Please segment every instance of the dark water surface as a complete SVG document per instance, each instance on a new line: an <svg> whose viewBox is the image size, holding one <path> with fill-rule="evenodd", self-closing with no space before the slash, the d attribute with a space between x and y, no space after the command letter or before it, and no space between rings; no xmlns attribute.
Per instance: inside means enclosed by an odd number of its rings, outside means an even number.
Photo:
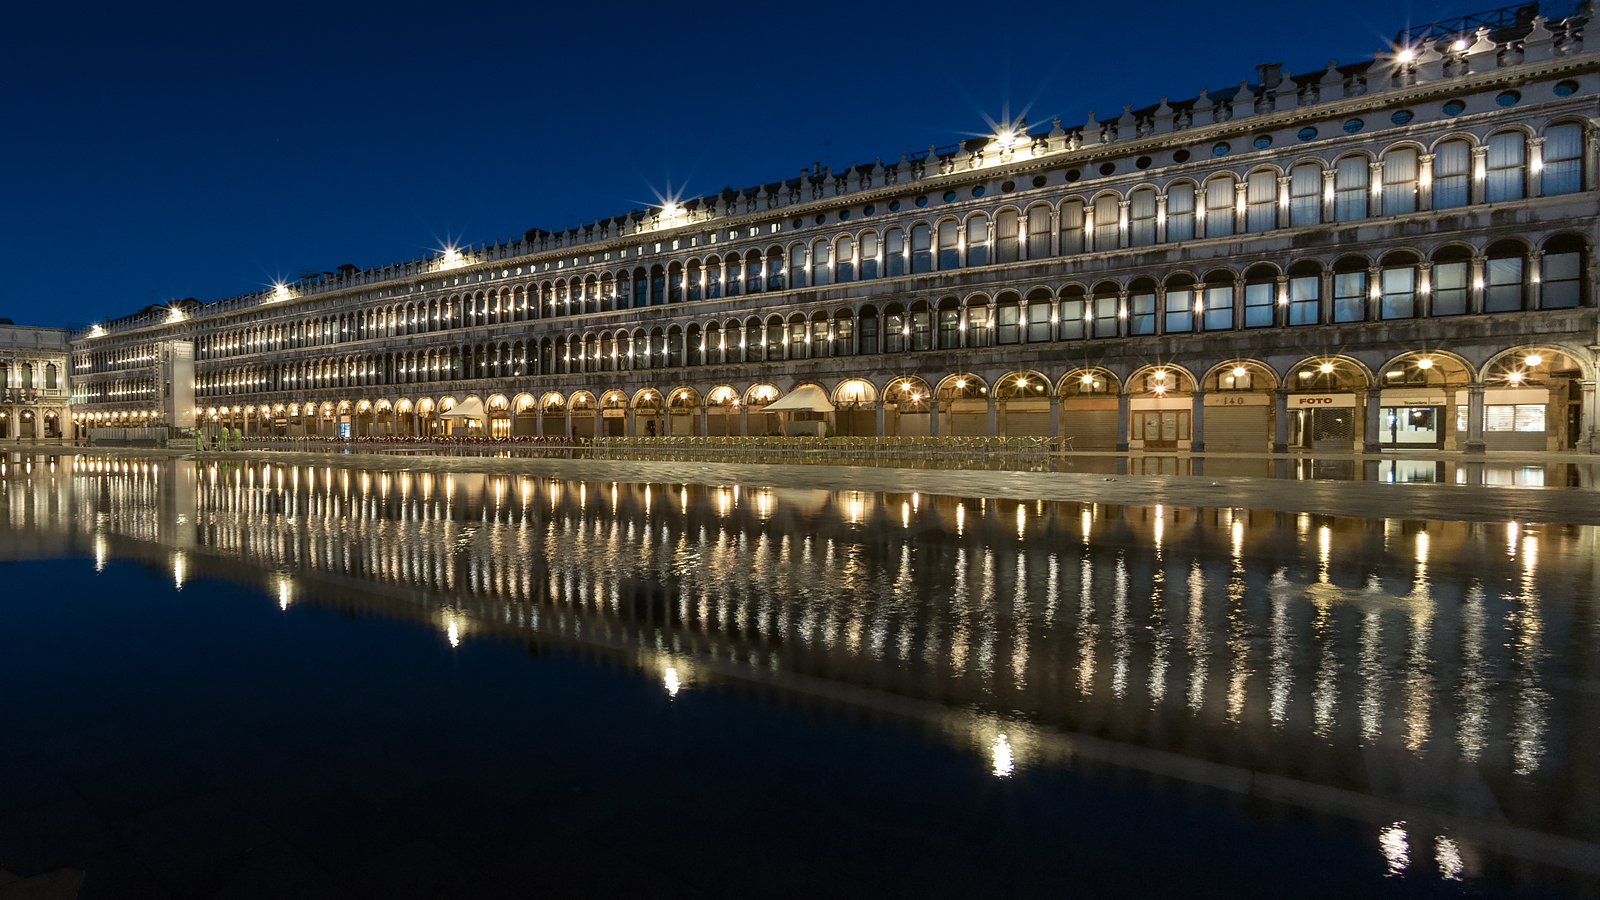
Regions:
<svg viewBox="0 0 1600 900"><path fill-rule="evenodd" d="M496 897L1577 896L1600 889L1600 624L1595 621L1595 527L1466 523L868 493L612 483L245 463L11 455L0 467L0 722L0 868L23 877L71 865L87 871L82 897Z"/></svg>

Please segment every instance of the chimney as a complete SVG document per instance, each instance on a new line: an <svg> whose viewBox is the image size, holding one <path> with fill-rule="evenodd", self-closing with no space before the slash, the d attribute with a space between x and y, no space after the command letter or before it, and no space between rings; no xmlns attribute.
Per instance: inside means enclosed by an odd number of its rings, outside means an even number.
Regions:
<svg viewBox="0 0 1600 900"><path fill-rule="evenodd" d="M1282 81L1282 63L1267 63L1256 66L1259 86L1263 89L1268 90L1276 89Z"/></svg>

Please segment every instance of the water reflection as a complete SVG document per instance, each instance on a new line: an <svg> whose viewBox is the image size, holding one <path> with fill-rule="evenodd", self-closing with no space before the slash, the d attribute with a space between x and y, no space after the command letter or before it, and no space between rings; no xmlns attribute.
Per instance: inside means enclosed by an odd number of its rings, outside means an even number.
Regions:
<svg viewBox="0 0 1600 900"><path fill-rule="evenodd" d="M256 578L279 604L331 603L430 623L450 645L487 637L560 640L623 659L657 679L669 697L726 678L932 724L1004 778L1028 766L1095 760L1365 819L1391 875L1425 868L1450 881L1467 876L1483 847L1598 871L1600 766L1586 747L1596 717L1595 527L1348 519L1314 515L718 486L566 482L508 475L411 473L253 463L153 462L84 457L49 464L13 458L4 475L0 543L14 557L76 549L102 568L108 556L143 557L166 568L179 589L199 577Z"/></svg>

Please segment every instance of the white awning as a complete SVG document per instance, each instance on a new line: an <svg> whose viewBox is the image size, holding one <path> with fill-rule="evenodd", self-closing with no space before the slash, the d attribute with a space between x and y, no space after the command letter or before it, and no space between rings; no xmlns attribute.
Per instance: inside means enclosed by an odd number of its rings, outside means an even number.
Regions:
<svg viewBox="0 0 1600 900"><path fill-rule="evenodd" d="M440 414L440 418L458 418L478 420L486 419L487 415L481 401L475 398L469 398L449 410Z"/></svg>
<svg viewBox="0 0 1600 900"><path fill-rule="evenodd" d="M835 408L821 388L813 385L808 385L799 388L787 395L763 408L761 412L796 412L800 411L819 412L833 412Z"/></svg>

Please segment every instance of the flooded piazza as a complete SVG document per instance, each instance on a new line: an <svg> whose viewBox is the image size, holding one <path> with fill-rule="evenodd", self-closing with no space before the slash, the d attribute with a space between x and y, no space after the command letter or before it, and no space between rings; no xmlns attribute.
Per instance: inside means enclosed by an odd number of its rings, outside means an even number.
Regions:
<svg viewBox="0 0 1600 900"><path fill-rule="evenodd" d="M1600 721L1600 627L1594 612L1597 526L1528 521L1367 518L1284 511L719 484L584 480L473 470L474 460L451 460L450 471L373 468L359 456L321 464L144 456L10 454L0 468L0 552L10 592L0 611L12 741L1 759L0 867L83 869L85 896L200 896L268 870L321 897L378 890L377 867L426 896L693 895L712 865L761 896L1152 895L1440 896L1583 895L1600 887L1600 759L1591 751ZM210 821L197 861L172 848Z"/></svg>

